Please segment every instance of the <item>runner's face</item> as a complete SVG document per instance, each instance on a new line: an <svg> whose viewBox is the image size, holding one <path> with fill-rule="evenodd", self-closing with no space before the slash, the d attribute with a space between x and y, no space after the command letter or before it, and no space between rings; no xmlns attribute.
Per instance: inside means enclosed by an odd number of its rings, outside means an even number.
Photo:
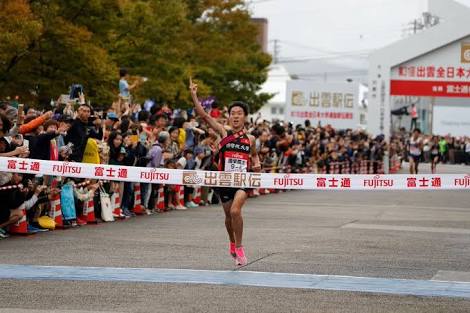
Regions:
<svg viewBox="0 0 470 313"><path fill-rule="evenodd" d="M230 125L234 128L236 129L240 129L244 127L246 117L242 108L237 106L235 106L230 110L229 121Z"/></svg>

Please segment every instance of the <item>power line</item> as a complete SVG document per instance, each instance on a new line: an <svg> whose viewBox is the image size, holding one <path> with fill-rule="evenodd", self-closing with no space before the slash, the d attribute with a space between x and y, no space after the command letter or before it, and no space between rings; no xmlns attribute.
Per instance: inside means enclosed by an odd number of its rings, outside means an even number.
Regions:
<svg viewBox="0 0 470 313"><path fill-rule="evenodd" d="M370 53L363 52L365 53L355 54L347 54L331 56L317 57L299 57L285 58L279 59L279 63L293 63L318 60L323 60L334 59L352 57L357 58L364 59L368 57Z"/></svg>
<svg viewBox="0 0 470 313"><path fill-rule="evenodd" d="M290 41L283 40L281 42L289 45L317 51L327 55L340 55L358 53L367 53L371 51L370 49L357 50L345 51L337 51L329 50L322 48L306 45Z"/></svg>
<svg viewBox="0 0 470 313"><path fill-rule="evenodd" d="M256 4L275 1L277 0L258 0L254 1L256 0L252 0L247 2L250 4Z"/></svg>

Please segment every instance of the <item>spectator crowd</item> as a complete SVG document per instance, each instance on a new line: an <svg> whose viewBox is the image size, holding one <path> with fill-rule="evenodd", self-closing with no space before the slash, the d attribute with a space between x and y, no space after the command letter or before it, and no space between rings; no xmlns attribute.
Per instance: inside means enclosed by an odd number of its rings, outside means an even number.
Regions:
<svg viewBox="0 0 470 313"><path fill-rule="evenodd" d="M441 136L426 134L422 134L419 132L418 140L420 144L419 145L418 158L420 162L427 163L431 163L432 168L435 163L452 164L461 164L470 165L470 136L454 137L450 135L445 136ZM390 140L390 155L392 160L396 160L401 163L404 160L408 160L410 155L410 140L412 136L412 132L407 132L404 127L402 128L392 136Z"/></svg>
<svg viewBox="0 0 470 313"><path fill-rule="evenodd" d="M196 117L193 110L173 109L166 105L149 100L142 104L135 104L129 91L139 84L128 85L126 79L127 73L122 72L119 86L121 90L119 99L108 109L93 107L86 103L82 90L71 92L70 99L51 102L52 110L44 112L23 106L16 101L3 101L0 105L0 156L48 160L158 168L198 170L214 170L214 160L220 138L215 132ZM144 215L171 210L184 210L219 202L218 196L209 188L203 188L197 196L195 188L184 188L182 200L180 186L162 186L151 184L86 180L69 177L55 177L2 172L0 178L0 238L8 238L7 228L26 217L29 234L48 230L43 217L52 216L54 200L61 195L64 218L64 227L77 227L87 223L86 217L90 200L98 222L101 216L102 194L117 195L118 206L123 210L120 218L131 218L135 216L136 196L136 184L139 188ZM258 115L252 117L246 128L256 139L256 146L264 172L309 173L382 173L385 153L389 147L382 136L372 137L362 130L338 130L329 126L311 125L307 119L302 126L284 122L268 122ZM438 144L443 154L443 161L449 161L457 155L455 151L464 151L468 163L470 152L469 139L445 138L446 144ZM401 133L393 137L390 146L391 155L401 160L406 157L407 134ZM211 116L224 124L227 119L227 107L211 100L211 105L205 107ZM425 137L423 147L435 142L435 138ZM163 189L164 205L156 205ZM64 192L72 192L71 198L64 197Z"/></svg>

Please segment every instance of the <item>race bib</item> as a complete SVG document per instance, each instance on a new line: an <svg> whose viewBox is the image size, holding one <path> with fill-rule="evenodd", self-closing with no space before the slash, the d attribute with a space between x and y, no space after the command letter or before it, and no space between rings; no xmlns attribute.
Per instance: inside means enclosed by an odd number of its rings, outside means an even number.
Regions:
<svg viewBox="0 0 470 313"><path fill-rule="evenodd" d="M226 152L225 155L225 165L224 167L225 171L230 172L247 172L248 170L248 158L246 155L235 152Z"/></svg>
<svg viewBox="0 0 470 313"><path fill-rule="evenodd" d="M411 145L410 148L410 154L417 156L419 156L421 153L420 149L416 146L415 145Z"/></svg>

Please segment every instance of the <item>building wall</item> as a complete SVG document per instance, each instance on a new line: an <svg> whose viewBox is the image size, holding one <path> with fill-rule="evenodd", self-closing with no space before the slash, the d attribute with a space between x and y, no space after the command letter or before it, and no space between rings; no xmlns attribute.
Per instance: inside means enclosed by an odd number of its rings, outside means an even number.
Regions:
<svg viewBox="0 0 470 313"><path fill-rule="evenodd" d="M265 18L252 18L252 20L256 25L258 28L257 42L262 48L263 52L268 53L268 20Z"/></svg>
<svg viewBox="0 0 470 313"><path fill-rule="evenodd" d="M436 98L432 113L432 130L433 134L440 135L465 136L470 137L470 99L454 98Z"/></svg>
<svg viewBox="0 0 470 313"><path fill-rule="evenodd" d="M272 103L270 102L263 106L263 107L257 112L261 114L261 118L264 120L271 121L283 121L284 117L285 103Z"/></svg>

